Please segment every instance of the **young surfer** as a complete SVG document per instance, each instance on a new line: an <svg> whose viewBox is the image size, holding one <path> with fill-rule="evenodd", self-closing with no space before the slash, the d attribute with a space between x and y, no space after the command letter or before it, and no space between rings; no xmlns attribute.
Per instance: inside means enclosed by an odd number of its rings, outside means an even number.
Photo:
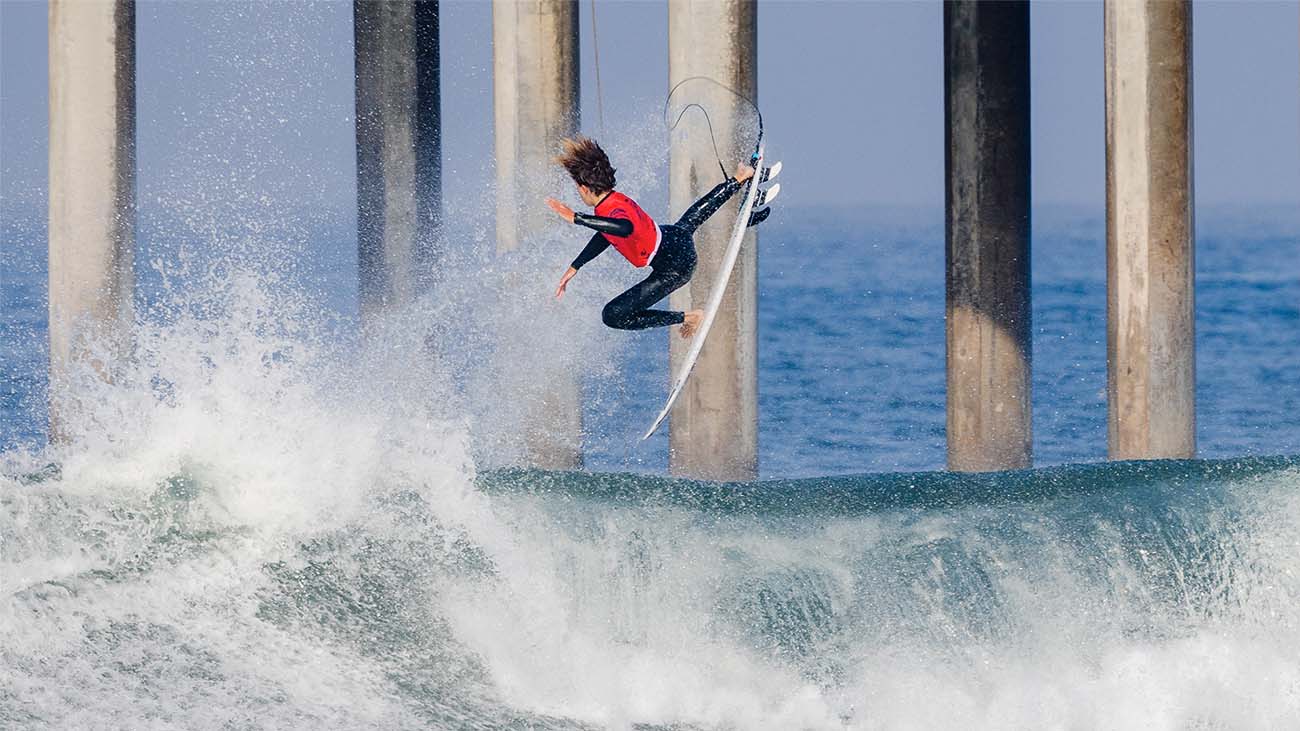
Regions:
<svg viewBox="0 0 1300 731"><path fill-rule="evenodd" d="M636 268L651 267L649 276L613 299L604 308L601 319L611 328L633 330L682 324L680 335L686 339L693 335L703 318L703 310L685 312L651 309L653 305L688 282L697 266L693 233L754 175L754 170L743 163L737 166L734 176L721 183L691 206L675 224L660 226L630 198L615 190L615 171L606 154L594 140L579 136L563 141L563 153L556 159L570 174L584 203L594 208L594 215L574 212L570 207L552 198L545 201L555 212L569 222L592 229L596 232L562 277L556 291L557 299L563 296L568 284L581 267L612 246ZM768 208L754 213L749 223L755 225L766 217Z"/></svg>

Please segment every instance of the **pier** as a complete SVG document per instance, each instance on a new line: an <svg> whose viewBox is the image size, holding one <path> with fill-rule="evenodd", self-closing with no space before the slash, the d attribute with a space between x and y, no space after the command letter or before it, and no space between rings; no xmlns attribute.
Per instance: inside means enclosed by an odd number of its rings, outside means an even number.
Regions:
<svg viewBox="0 0 1300 731"><path fill-rule="evenodd" d="M1108 2L1105 7L1107 279L1108 447L1113 459L1189 458L1195 456L1195 390L1194 235L1192 161L1191 5L1179 2Z"/></svg>
<svg viewBox="0 0 1300 731"><path fill-rule="evenodd" d="M973 471L1025 468L1032 465L1030 261L1030 170L1029 7L1028 3L963 0L944 4L946 152L947 445L950 470Z"/></svg>
<svg viewBox="0 0 1300 731"><path fill-rule="evenodd" d="M135 233L135 3L131 0L97 3L51 0L49 4L49 239L50 436L55 440L62 435L60 413L74 406L78 381L88 365L99 377L112 381L121 362L130 355Z"/></svg>
<svg viewBox="0 0 1300 731"><path fill-rule="evenodd" d="M748 230L710 337L682 394L670 415L670 468L674 475L719 480L754 479L758 470L757 308L758 236L755 229ZM715 3L669 2L669 88L694 75L712 78L758 103L757 6L746 0L730 0ZM719 182L710 139L699 134L687 140L675 140L671 149L670 178L670 209L679 213ZM698 263L693 280L670 297L672 308L685 311L705 305L731 233L731 216L720 213L695 232ZM724 159L744 160L753 149L753 130L742 129L738 106L711 110L712 127ZM671 370L675 372L690 344L676 337L669 337Z"/></svg>
<svg viewBox="0 0 1300 731"><path fill-rule="evenodd" d="M946 203L947 455L951 470L980 472L1033 465L1029 71L1029 4L958 1L943 6ZM1196 452L1192 135L1191 6L1184 2L1121 2L1105 2L1104 61L1106 116L1107 391L1109 455L1116 460L1195 456ZM51 0L49 7L50 145L49 227L51 435L59 434L60 413L75 399L74 365L87 362L103 379L113 379L114 362L129 356L135 173L135 4L129 0L96 3ZM354 10L359 288L363 320L418 296L434 277L442 241L439 33L445 32L436 0L355 1ZM496 175L496 235L499 251L510 251L554 225L538 201L565 182L551 161L559 139L579 131L579 6L576 0L494 0L492 14ZM670 421L670 469L679 476L748 480L758 474L757 313L757 234L749 232L710 341ZM710 76L756 101L760 95L757 4L740 0L693 2L667 2L669 85L690 76ZM527 428L529 465L570 470L582 464L581 390L575 374L553 374ZM695 167L710 156L700 138L672 142L670 170L671 210L678 211L709 187L718 172ZM705 301L727 233L723 215L696 235L701 260L693 283L672 296L673 307L686 309ZM717 109L712 118L724 156L740 160L751 142L732 110ZM686 348L670 337L670 364L675 365ZM83 346L91 335L110 347L92 353Z"/></svg>
<svg viewBox="0 0 1300 731"><path fill-rule="evenodd" d="M427 287L435 269L441 214L441 139L440 130L438 5L437 1L389 2L382 0L354 0L358 246L360 306L363 318L372 318L388 307L409 303Z"/></svg>
<svg viewBox="0 0 1300 731"><path fill-rule="evenodd" d="M554 224L554 217L540 202L569 184L553 162L561 140L580 132L579 30L577 0L493 0L492 11L498 251L513 251ZM571 372L545 372L540 394L532 394L524 435L530 464L547 469L575 469L581 466L581 385Z"/></svg>

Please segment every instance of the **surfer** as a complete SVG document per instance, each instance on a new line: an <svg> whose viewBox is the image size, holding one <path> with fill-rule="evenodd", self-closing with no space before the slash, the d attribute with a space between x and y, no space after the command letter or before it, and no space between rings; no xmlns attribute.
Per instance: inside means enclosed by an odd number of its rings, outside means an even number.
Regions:
<svg viewBox="0 0 1300 731"><path fill-rule="evenodd" d="M547 198L547 205L569 222L592 229L596 232L562 277L556 291L556 298L562 298L568 284L580 268L612 246L638 269L649 265L651 273L643 280L610 301L602 312L603 322L610 328L635 330L680 324L682 338L691 338L704 317L703 310L679 311L651 309L653 305L688 282L697 266L693 233L754 175L754 169L743 163L738 165L734 174L692 205L675 224L660 226L629 197L615 190L615 171L603 149L593 139L578 136L563 141L563 153L556 159L570 174L584 203L594 208L594 215L576 212L556 199ZM749 225L755 225L765 219L770 208L753 213Z"/></svg>

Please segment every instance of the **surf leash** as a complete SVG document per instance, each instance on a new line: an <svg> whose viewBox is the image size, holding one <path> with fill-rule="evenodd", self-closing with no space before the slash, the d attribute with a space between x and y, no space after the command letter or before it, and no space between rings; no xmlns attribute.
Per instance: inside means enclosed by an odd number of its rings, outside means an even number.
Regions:
<svg viewBox="0 0 1300 731"><path fill-rule="evenodd" d="M699 80L706 81L728 92L738 99L748 104L755 114L758 122L758 132L749 164L754 166L760 158L760 148L763 137L763 118L760 110L753 100L736 90L706 76L692 76L683 79L673 86L666 98L664 108L664 119L670 132L675 130L682 119L691 108L699 109L704 116L708 129L714 153L724 178L729 177L727 169L720 156L713 126L707 110L703 105L697 102L691 102L685 105L675 119L669 125L668 121L673 95L686 83Z"/></svg>

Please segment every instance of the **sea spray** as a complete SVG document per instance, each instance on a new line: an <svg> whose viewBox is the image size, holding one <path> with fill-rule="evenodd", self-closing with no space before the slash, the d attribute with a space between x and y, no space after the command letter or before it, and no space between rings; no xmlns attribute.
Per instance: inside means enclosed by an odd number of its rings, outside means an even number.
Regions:
<svg viewBox="0 0 1300 731"><path fill-rule="evenodd" d="M474 545L501 545L484 501L473 489L466 434L438 413L438 400L413 398L431 385L422 368L401 367L399 344L387 340L387 368L376 358L345 359L331 348L298 297L270 291L252 274L235 269L193 290L213 299L205 308L179 298L167 324L136 326L137 357L114 384L82 378L77 410L67 413L68 439L43 452L54 466L42 473L7 471L1 483L7 677L0 684L0 716L9 722L63 726L292 725L313 717L329 725L400 726L411 722L411 711L387 698L392 672L375 665L361 648L330 643L330 606L310 606L291 619L283 609L298 592L314 592L311 567L327 564L326 574L358 578L356 545L416 543L427 556L480 555ZM392 605L430 606L427 595L394 586ZM387 556L370 568L386 578L402 568L398 556ZM368 365L364 390L355 389L358 374L348 366ZM8 467L33 466L35 455L13 456ZM400 404L384 397L396 389L407 396ZM363 587L344 583L345 594L364 594ZM336 547L320 559L320 545ZM427 507L411 518L412 504Z"/></svg>

